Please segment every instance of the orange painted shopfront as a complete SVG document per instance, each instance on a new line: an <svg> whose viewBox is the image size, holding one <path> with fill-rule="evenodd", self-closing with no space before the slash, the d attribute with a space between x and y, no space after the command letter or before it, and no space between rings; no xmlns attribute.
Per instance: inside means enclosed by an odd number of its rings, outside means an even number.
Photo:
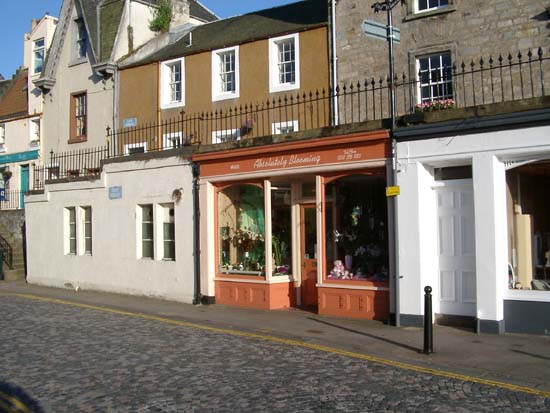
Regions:
<svg viewBox="0 0 550 413"><path fill-rule="evenodd" d="M201 285L205 286L202 290L214 296L211 301L221 304L270 310L299 307L335 316L387 320L389 313L389 272L387 200L385 196L386 178L388 172L389 138L386 130L377 131L196 154L192 160L200 165L201 197Z"/></svg>

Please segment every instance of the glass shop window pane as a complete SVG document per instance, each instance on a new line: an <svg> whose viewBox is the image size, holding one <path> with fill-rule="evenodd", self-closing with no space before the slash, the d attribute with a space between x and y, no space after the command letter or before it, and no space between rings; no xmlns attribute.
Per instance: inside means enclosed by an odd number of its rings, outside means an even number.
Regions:
<svg viewBox="0 0 550 413"><path fill-rule="evenodd" d="M272 237L273 271L273 275L287 275L292 274L292 251L291 220L291 189L290 184L279 184L273 183L271 194L272 218Z"/></svg>
<svg viewBox="0 0 550 413"><path fill-rule="evenodd" d="M253 185L236 185L219 191L218 197L219 273L257 276L265 276L265 224L263 187Z"/></svg>
<svg viewBox="0 0 550 413"><path fill-rule="evenodd" d="M386 182L382 171L380 175L355 175L341 178L325 186L325 197L326 201L325 218L327 233L326 245L327 269L326 279L337 280L350 280L380 282L387 283L389 266L387 228L387 200L385 194Z"/></svg>

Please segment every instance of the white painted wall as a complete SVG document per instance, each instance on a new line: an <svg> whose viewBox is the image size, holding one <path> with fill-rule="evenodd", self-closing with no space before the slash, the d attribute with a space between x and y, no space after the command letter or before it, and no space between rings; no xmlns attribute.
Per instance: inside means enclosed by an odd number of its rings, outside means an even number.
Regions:
<svg viewBox="0 0 550 413"><path fill-rule="evenodd" d="M67 282L74 287L137 295L152 296L176 301L192 303L194 290L192 170L188 162L177 156L165 159L125 162L106 165L100 179L92 181L47 185L44 194L27 196L26 212L28 255L28 283L57 287L64 287ZM172 192L179 188L183 188L183 197L175 206L176 261L137 259L137 227L136 209L139 204L158 204L173 203ZM64 218L64 209L71 206L92 206L93 256L64 255L64 247L67 236ZM122 199L109 199L109 187L122 186ZM154 226L161 232L161 223L157 221Z"/></svg>
<svg viewBox="0 0 550 413"><path fill-rule="evenodd" d="M120 27L120 31L115 43L113 60L116 61L129 54L128 33L127 29L130 24L133 28L133 44L134 50L140 47L157 35L149 29L149 22L153 17L153 8L137 1L128 1L125 5Z"/></svg>
<svg viewBox="0 0 550 413"><path fill-rule="evenodd" d="M82 61L75 61L73 52L75 45L75 24L70 24L60 53L59 62L56 69L55 78L56 82L54 86L44 97L43 150L48 153L51 149L55 152L74 150L104 145L106 138L106 126L113 126L113 78L106 80L93 72L90 60L90 50L87 58ZM87 91L88 103L88 125L87 142L74 144L68 144L70 133L69 127L71 94ZM73 5L71 22L78 17Z"/></svg>
<svg viewBox="0 0 550 413"><path fill-rule="evenodd" d="M440 167L472 164L476 228L477 314L481 320L503 320L503 299L507 293L507 237L505 168L503 162L513 160L524 160L542 157L550 158L550 126L536 127L398 143L398 184L401 188L398 217L399 227L399 265L402 278L400 282L400 311L404 314L423 315L423 289L425 285L438 286L437 215L436 201L432 171L434 167ZM434 287L434 312L438 312L439 292Z"/></svg>

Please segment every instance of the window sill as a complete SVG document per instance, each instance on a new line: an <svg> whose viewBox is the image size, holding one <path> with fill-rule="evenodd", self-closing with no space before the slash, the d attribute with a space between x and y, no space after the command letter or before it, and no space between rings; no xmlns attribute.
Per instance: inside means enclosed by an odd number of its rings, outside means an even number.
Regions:
<svg viewBox="0 0 550 413"><path fill-rule="evenodd" d="M237 99L241 96L238 95L240 94L236 92L234 93L226 93L213 95L212 100L214 102L232 99Z"/></svg>
<svg viewBox="0 0 550 413"><path fill-rule="evenodd" d="M7 151L6 147L3 145L1 145L0 148L0 153L3 153Z"/></svg>
<svg viewBox="0 0 550 413"><path fill-rule="evenodd" d="M183 102L178 102L170 103L166 104L166 103L161 104L161 110L177 108L184 107L185 105L186 104L182 101Z"/></svg>
<svg viewBox="0 0 550 413"><path fill-rule="evenodd" d="M419 19L437 16L446 14L451 13L456 11L456 7L451 5L443 7L437 9L419 12L413 12L407 15L403 20L403 22L407 22Z"/></svg>
<svg viewBox="0 0 550 413"><path fill-rule="evenodd" d="M87 58L86 57L82 57L80 58L75 59L71 60L68 64L68 67L71 67L79 65L84 63L87 62Z"/></svg>
<svg viewBox="0 0 550 413"><path fill-rule="evenodd" d="M296 90L300 88L300 84L297 82L293 83L289 83L273 85L270 85L270 88L269 93L273 93L284 92L294 90Z"/></svg>
<svg viewBox="0 0 550 413"><path fill-rule="evenodd" d="M82 143L87 141L87 137L79 137L77 138L71 138L68 140L68 144Z"/></svg>

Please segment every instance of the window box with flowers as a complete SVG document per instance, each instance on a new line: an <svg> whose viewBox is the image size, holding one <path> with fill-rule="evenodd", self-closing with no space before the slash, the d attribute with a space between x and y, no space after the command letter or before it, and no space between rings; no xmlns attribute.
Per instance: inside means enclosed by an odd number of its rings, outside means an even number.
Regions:
<svg viewBox="0 0 550 413"><path fill-rule="evenodd" d="M451 109L455 108L455 103L454 99L444 99L440 100L426 101L415 105L415 112L419 113L420 112L429 112L443 110Z"/></svg>

